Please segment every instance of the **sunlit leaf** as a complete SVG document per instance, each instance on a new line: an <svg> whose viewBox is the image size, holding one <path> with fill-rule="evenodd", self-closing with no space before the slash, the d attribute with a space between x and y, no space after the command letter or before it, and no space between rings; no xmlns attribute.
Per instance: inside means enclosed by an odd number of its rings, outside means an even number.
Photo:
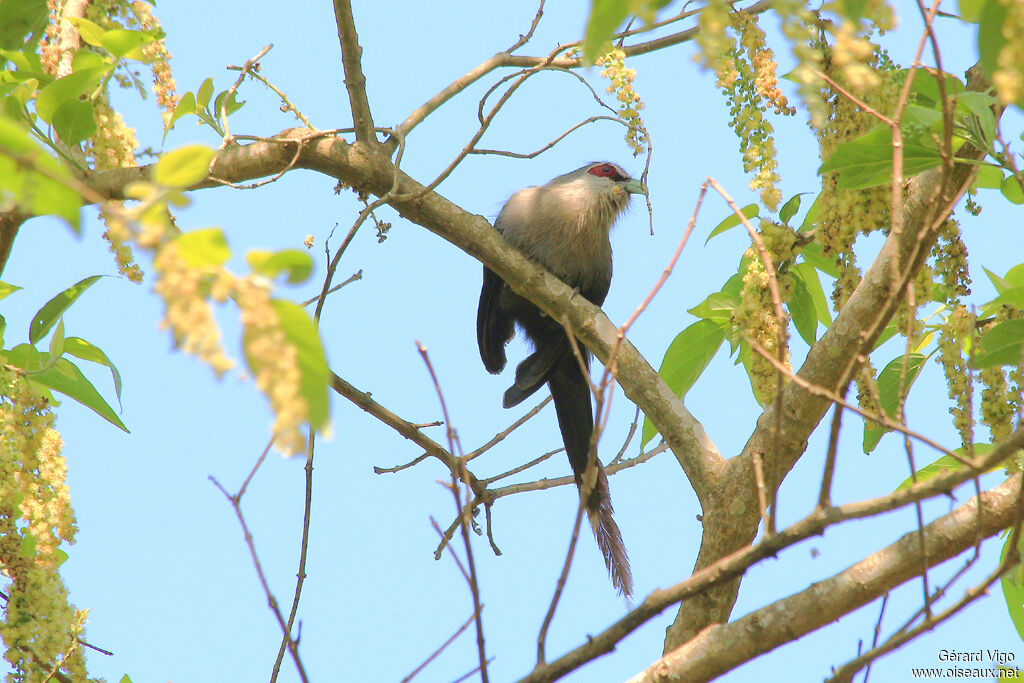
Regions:
<svg viewBox="0 0 1024 683"><path fill-rule="evenodd" d="M838 172L837 189L863 189L891 183L893 150L891 130L886 126L878 126L858 139L842 143L838 146L831 158L819 167L819 174ZM939 150L915 137L905 137L903 151L903 176L909 177L939 165L942 160Z"/></svg>
<svg viewBox="0 0 1024 683"><path fill-rule="evenodd" d="M901 377L903 382L904 396L908 394L926 360L924 355L917 353L912 353L905 357L902 355L889 362L878 376L877 383L881 408L890 419L898 420L898 408L900 395ZM863 439L863 449L866 454L872 452L880 440L889 430L873 421L865 420Z"/></svg>
<svg viewBox="0 0 1024 683"><path fill-rule="evenodd" d="M103 276L95 275L86 278L65 290L53 298L38 311L30 324L29 331L29 341L34 344L44 337L61 318L68 309L86 290Z"/></svg>
<svg viewBox="0 0 1024 683"><path fill-rule="evenodd" d="M957 458L945 455L918 470L913 477L908 477L895 490L907 489L915 483L915 477L918 484L941 474L957 470L965 466ZM973 445L974 456L988 455L994 447L990 444L978 443ZM953 450L953 453L967 459L968 454L963 447ZM1001 469L1002 465L996 465L987 471L991 472Z"/></svg>
<svg viewBox="0 0 1024 683"><path fill-rule="evenodd" d="M208 228L190 231L179 236L172 242L178 247L183 258L190 267L197 268L222 265L230 259L231 253L223 232L220 228Z"/></svg>
<svg viewBox="0 0 1024 683"><path fill-rule="evenodd" d="M803 275L792 269L793 279L793 286L792 295L788 303L789 311L794 324L802 339L810 346L816 341L817 326L818 318L815 303L803 279Z"/></svg>
<svg viewBox="0 0 1024 683"><path fill-rule="evenodd" d="M190 144L166 153L154 167L152 177L154 182L164 187L184 189L198 183L207 177L210 165L216 155L216 151L204 145Z"/></svg>
<svg viewBox="0 0 1024 683"><path fill-rule="evenodd" d="M75 72L52 82L41 90L36 100L36 112L42 120L52 124L54 115L61 106L70 100L74 100L94 89L109 69L102 67Z"/></svg>
<svg viewBox="0 0 1024 683"><path fill-rule="evenodd" d="M64 341L63 351L67 354L72 355L78 358L106 366L110 369L116 396L120 401L122 384L122 380L118 370L102 350L87 341L77 337L67 337Z"/></svg>
<svg viewBox="0 0 1024 683"><path fill-rule="evenodd" d="M708 320L701 320L688 327L679 334L668 347L658 373L675 395L683 398L703 372L717 352L725 338L728 326ZM642 433L641 446L646 445L658 432L653 423L645 417Z"/></svg>
<svg viewBox="0 0 1024 683"><path fill-rule="evenodd" d="M246 258L252 270L272 279L277 278L282 272L286 273L288 284L296 284L306 281L312 273L313 261L307 252L295 249L287 249L275 252L263 250L251 250L246 254Z"/></svg>
<svg viewBox="0 0 1024 683"><path fill-rule="evenodd" d="M972 362L972 367L978 369L1002 365L1015 365L1022 360L1022 344L1024 344L1024 319L1002 321L988 330L982 335L980 342L980 348L976 349Z"/></svg>
<svg viewBox="0 0 1024 683"><path fill-rule="evenodd" d="M711 231L705 243L706 244L715 236L732 228L742 223L741 217L733 213ZM751 204L744 207L740 211L741 214L749 220L758 216L759 208L756 204Z"/></svg>
<svg viewBox="0 0 1024 683"><path fill-rule="evenodd" d="M63 394L89 408L118 428L128 432L126 427L91 383L81 372L78 367L65 358L58 359L54 366L44 371L26 376L29 380L46 386L53 390Z"/></svg>

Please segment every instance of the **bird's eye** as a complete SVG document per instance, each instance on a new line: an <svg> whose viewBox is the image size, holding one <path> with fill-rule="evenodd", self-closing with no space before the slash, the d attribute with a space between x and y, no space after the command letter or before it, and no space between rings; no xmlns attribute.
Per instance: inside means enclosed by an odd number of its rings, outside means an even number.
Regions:
<svg viewBox="0 0 1024 683"><path fill-rule="evenodd" d="M620 178L621 176L617 168L609 164L602 164L591 167L588 171L589 173L598 177L603 177L615 180Z"/></svg>

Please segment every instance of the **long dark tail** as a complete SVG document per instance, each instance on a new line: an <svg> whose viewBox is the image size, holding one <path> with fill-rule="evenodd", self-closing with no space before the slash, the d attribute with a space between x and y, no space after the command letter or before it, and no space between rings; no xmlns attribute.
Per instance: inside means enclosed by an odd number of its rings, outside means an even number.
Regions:
<svg viewBox="0 0 1024 683"><path fill-rule="evenodd" d="M593 424L590 390L575 355L565 354L551 372L548 381L555 406L560 430L569 460L582 496L584 488L583 478L586 471ZM599 547L602 553L613 584L620 594L628 598L633 594L632 579L628 558L620 531L613 517L613 511L606 473L599 461L595 461L597 468L596 479L586 505L589 519Z"/></svg>

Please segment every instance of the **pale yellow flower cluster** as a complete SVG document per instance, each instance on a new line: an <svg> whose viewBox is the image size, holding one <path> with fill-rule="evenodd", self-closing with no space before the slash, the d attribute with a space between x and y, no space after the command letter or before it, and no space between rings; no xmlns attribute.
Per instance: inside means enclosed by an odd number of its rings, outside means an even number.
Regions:
<svg viewBox="0 0 1024 683"><path fill-rule="evenodd" d="M744 255L750 261L744 274L740 302L734 313L734 322L739 325L744 335L752 339L774 357L778 358L779 344L779 323L769 291L769 277L756 249L751 246ZM751 349L748 365L748 371L755 396L763 406L774 401L778 387L778 372L771 363L760 354ZM792 372L788 344L783 352L785 367Z"/></svg>
<svg viewBox="0 0 1024 683"><path fill-rule="evenodd" d="M298 352L294 344L288 341L281 327L279 318L272 305L268 288L251 276L235 280L235 299L241 310L241 321L244 326L243 344L258 387L268 398L275 416L273 431L276 449L287 456L303 451L306 443L301 428L309 413L307 402L301 395L301 374L298 364Z"/></svg>
<svg viewBox="0 0 1024 683"><path fill-rule="evenodd" d="M1001 365L980 369L979 380L983 387L981 398L981 420L989 429L994 444L1009 436L1014 427L1014 419L1024 405L1021 401L1022 388L1019 383L1020 377L1019 366L1009 375L1012 383L1007 381L1006 371ZM986 329L1008 320L1016 320L1024 317L1024 313L1013 306L1003 306L992 322L987 325Z"/></svg>
<svg viewBox="0 0 1024 683"><path fill-rule="evenodd" d="M134 129L126 125L121 114L110 107L108 98L104 95L93 101L93 117L97 126L97 132L88 143L94 158L96 170L106 170L123 167L133 167L137 165L134 153L139 144Z"/></svg>
<svg viewBox="0 0 1024 683"><path fill-rule="evenodd" d="M153 265L157 278L154 288L165 304L165 317L161 324L162 329L170 329L177 345L186 352L196 356L211 367L218 376L231 369L235 363L225 355L221 342L221 336L212 309L203 292L212 275L214 280L229 276L220 269L220 273L213 273L188 267L175 244L171 243L161 247L156 254Z"/></svg>
<svg viewBox="0 0 1024 683"><path fill-rule="evenodd" d="M28 382L8 367L0 367L0 572L11 582L6 589L8 600L0 626L0 639L6 646L5 658L13 669L7 680L40 682L48 680L63 658L61 669L74 681L87 681L82 655L76 649L76 636L81 633L84 614L69 604L67 592L57 571L61 560L58 548L61 542L73 542L76 531L74 515L65 481L66 465L61 453L62 441L53 426L54 416L46 400L37 393Z"/></svg>
<svg viewBox="0 0 1024 683"><path fill-rule="evenodd" d="M854 92L863 93L878 87L881 83L881 78L874 66L872 60L875 48L865 36L859 34L857 26L848 20L843 22L834 31L834 42L832 46L832 64L842 75L843 82Z"/></svg>
<svg viewBox="0 0 1024 683"><path fill-rule="evenodd" d="M47 25L39 44L41 61L44 71L51 76L57 75L61 54L59 43L59 29L61 14L61 10L63 3L59 0L48 0L48 8L49 12Z"/></svg>
<svg viewBox="0 0 1024 683"><path fill-rule="evenodd" d="M637 70L624 66L625 52L620 48L613 48L596 59L596 65L604 67L601 72L602 77L608 79L611 83L605 90L610 94L615 94L619 105L619 116L627 125L626 140L636 156L644 153L646 142L643 120L639 112L643 109L644 105L639 94L635 92L633 85Z"/></svg>
<svg viewBox="0 0 1024 683"><path fill-rule="evenodd" d="M153 90L158 104L167 114L172 114L181 98L176 93L176 83L171 70L169 62L171 54L167 48L165 40L161 39L144 46L142 53L150 62L153 75ZM136 0L130 4L141 28L145 30L159 31L161 27L159 21L152 13L152 6L140 0Z"/></svg>
<svg viewBox="0 0 1024 683"><path fill-rule="evenodd" d="M972 338L974 331L976 317L961 305L949 315L940 332L938 346L940 354L939 359L946 377L949 397L956 403L949 410L953 417L954 425L961 437L961 444L966 447L973 443L973 429L974 423L972 407L974 387L962 350L964 340Z"/></svg>
<svg viewBox="0 0 1024 683"><path fill-rule="evenodd" d="M129 280L137 284L141 284L144 274L142 270L135 260L133 249L129 241L133 236L123 219L123 203L113 201L103 203L100 208L100 215L108 229L101 235L109 244L108 249L115 257L119 272Z"/></svg>

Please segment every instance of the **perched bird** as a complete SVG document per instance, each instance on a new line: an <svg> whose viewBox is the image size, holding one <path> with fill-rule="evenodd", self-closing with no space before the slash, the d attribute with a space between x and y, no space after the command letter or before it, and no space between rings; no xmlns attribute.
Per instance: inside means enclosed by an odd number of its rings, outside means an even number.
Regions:
<svg viewBox="0 0 1024 683"><path fill-rule="evenodd" d="M504 206L494 224L505 240L564 281L594 305L601 306L608 292L612 274L612 253L609 237L611 227L630 202L631 194L647 194L640 180L631 179L619 166L606 162L593 162L540 186L529 187L515 193ZM504 393L504 408L516 406L547 382L552 396L565 448L581 496L594 424L590 387L562 325L516 293L497 275L485 266L477 320L478 345L484 366L492 374L500 373L506 364L505 345L513 338L517 324L534 346L534 352L517 366L514 384ZM600 460L596 460L597 478L586 504L589 519L615 588L627 598L632 594L632 580L628 559L619 529L615 523L606 474ZM588 369L591 355L582 344L577 344Z"/></svg>

